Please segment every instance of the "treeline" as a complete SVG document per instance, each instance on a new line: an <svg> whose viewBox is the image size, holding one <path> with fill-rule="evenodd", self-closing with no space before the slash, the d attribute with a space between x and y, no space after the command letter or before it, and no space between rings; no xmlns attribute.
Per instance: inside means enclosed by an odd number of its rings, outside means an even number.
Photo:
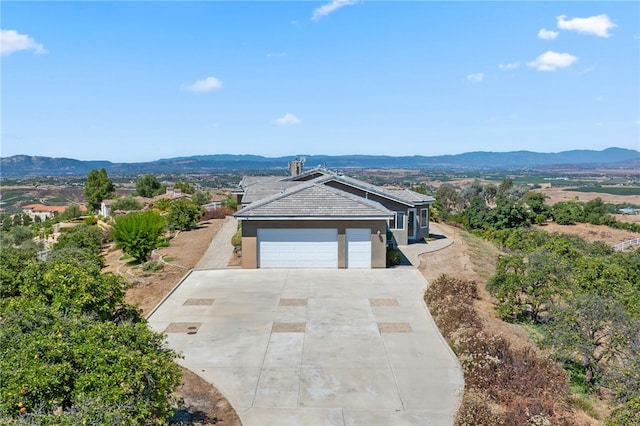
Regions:
<svg viewBox="0 0 640 426"><path fill-rule="evenodd" d="M116 275L101 273L103 261L99 254L105 236L98 226L80 225L60 238L46 261L37 261L35 250L6 246L0 247L0 391L0 424L98 424L102 425L166 423L175 405L171 395L180 383L180 370L173 360L178 355L166 347L163 335L150 330L138 310L124 301L126 281Z"/></svg>
<svg viewBox="0 0 640 426"><path fill-rule="evenodd" d="M498 186L490 183L484 185L478 180L460 191L449 185L441 185L435 193L436 202L433 206L431 217L435 220L446 220L456 222L471 230L506 229L529 226L533 224L543 224L549 221L553 221L561 225L569 225L577 223L588 223L636 232L640 232L640 224L630 223L618 221L612 214L619 206L605 203L599 197L586 203L575 200L559 202L552 205L545 204L545 194L529 191L528 187L514 185L512 179L506 179Z"/></svg>

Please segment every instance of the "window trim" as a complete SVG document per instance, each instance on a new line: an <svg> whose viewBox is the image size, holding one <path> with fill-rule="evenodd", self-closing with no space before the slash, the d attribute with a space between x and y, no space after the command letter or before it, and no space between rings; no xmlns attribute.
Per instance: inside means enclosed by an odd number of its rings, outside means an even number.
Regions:
<svg viewBox="0 0 640 426"><path fill-rule="evenodd" d="M404 218L406 217L406 213L404 212L403 212L398 211L394 212L394 217L390 223L390 230L404 230L405 228L405 222ZM397 227L398 223L398 218L399 214L402 219L401 222L401 227ZM394 225L392 228L392 224Z"/></svg>
<svg viewBox="0 0 640 426"><path fill-rule="evenodd" d="M428 228L429 226L428 220L429 216L429 209L428 207L426 208L422 208L420 211L420 228L423 229ZM423 216L423 213L427 213L425 214Z"/></svg>

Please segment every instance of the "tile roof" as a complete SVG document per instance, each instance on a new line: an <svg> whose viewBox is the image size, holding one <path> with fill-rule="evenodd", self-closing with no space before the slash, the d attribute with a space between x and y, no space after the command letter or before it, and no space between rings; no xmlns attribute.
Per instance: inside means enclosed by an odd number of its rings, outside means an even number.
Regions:
<svg viewBox="0 0 640 426"><path fill-rule="evenodd" d="M412 207L417 204L429 204L436 201L433 197L423 195L407 189L388 189L361 181L318 166L297 176L247 176L243 178L236 193L243 193L242 204L246 206L307 183L324 184L331 181L339 182L359 189L363 191L378 195Z"/></svg>
<svg viewBox="0 0 640 426"><path fill-rule="evenodd" d="M314 182L299 184L293 188L281 192L251 204L234 215L241 218L291 217L304 218L356 218L373 217L385 219L393 215L393 213L378 203L349 193Z"/></svg>
<svg viewBox="0 0 640 426"><path fill-rule="evenodd" d="M392 189L384 188L384 190L390 194L402 199L413 202L418 203L424 203L422 202L430 203L435 203L435 198L431 196L426 195L407 189Z"/></svg>

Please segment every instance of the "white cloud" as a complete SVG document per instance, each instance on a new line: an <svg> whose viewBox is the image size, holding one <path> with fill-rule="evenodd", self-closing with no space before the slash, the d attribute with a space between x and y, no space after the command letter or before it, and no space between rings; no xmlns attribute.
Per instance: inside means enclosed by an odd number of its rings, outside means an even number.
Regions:
<svg viewBox="0 0 640 426"><path fill-rule="evenodd" d="M332 2L321 6L314 10L313 14L311 19L316 21L320 19L325 16L326 16L342 7L352 5L357 3L357 0L333 0Z"/></svg>
<svg viewBox="0 0 640 426"><path fill-rule="evenodd" d="M613 28L617 27L605 13L600 15L584 18L575 18L566 20L566 15L557 16L557 27L561 29L582 33L595 35L601 37L610 37L611 35L608 31Z"/></svg>
<svg viewBox="0 0 640 426"><path fill-rule="evenodd" d="M36 43L34 39L28 35L19 33L15 30L0 30L0 53L3 55L8 55L14 52L24 50L33 50L35 54L42 54L47 53L42 44Z"/></svg>
<svg viewBox="0 0 640 426"><path fill-rule="evenodd" d="M282 127L291 125L298 124L301 122L299 118L294 115L294 114L287 112L285 115L275 120L274 121L275 124Z"/></svg>
<svg viewBox="0 0 640 426"><path fill-rule="evenodd" d="M548 51L538 56L534 61L529 62L527 66L535 68L539 71L554 71L558 68L562 68L569 67L578 60L578 58L568 53L559 53L551 51Z"/></svg>
<svg viewBox="0 0 640 426"><path fill-rule="evenodd" d="M222 82L218 79L212 76L197 81L190 85L183 86L186 90L198 93L208 92L214 90L220 89L222 86Z"/></svg>
<svg viewBox="0 0 640 426"><path fill-rule="evenodd" d="M499 69L504 70L511 70L519 68L521 62L517 61L516 62L504 64L499 64L498 67Z"/></svg>
<svg viewBox="0 0 640 426"><path fill-rule="evenodd" d="M484 74L482 73L475 73L467 75L467 80L474 82L481 82L484 78Z"/></svg>
<svg viewBox="0 0 640 426"><path fill-rule="evenodd" d="M559 32L551 30L548 30L543 28L539 30L538 34L538 38L546 40L553 40L557 38L559 34Z"/></svg>

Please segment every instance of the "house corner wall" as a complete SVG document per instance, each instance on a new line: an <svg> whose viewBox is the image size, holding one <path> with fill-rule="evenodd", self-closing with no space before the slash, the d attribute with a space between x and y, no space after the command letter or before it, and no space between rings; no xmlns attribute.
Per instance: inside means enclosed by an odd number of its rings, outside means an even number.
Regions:
<svg viewBox="0 0 640 426"><path fill-rule="evenodd" d="M257 237L242 237L242 269L257 269Z"/></svg>

